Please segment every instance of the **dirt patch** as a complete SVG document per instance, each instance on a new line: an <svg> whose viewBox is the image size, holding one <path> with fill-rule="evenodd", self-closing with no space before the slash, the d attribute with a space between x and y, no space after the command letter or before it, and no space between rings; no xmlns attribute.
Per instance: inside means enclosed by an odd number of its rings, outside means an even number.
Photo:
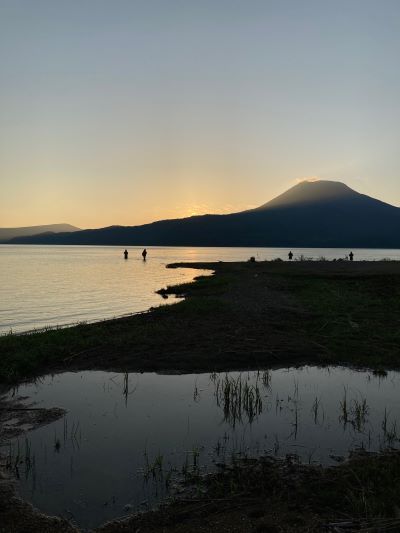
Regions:
<svg viewBox="0 0 400 533"><path fill-rule="evenodd" d="M77 533L78 530L66 521L57 517L50 517L43 514L17 496L13 481L0 473L0 533Z"/></svg>

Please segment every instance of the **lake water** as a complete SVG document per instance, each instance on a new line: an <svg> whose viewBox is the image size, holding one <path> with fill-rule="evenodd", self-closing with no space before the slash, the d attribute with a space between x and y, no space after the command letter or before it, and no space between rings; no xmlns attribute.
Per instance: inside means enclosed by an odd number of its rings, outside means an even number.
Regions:
<svg viewBox="0 0 400 533"><path fill-rule="evenodd" d="M33 384L26 384L7 394L24 397L23 403L40 407L63 407L67 412L64 418L29 433L2 450L9 454L9 466L19 477L19 490L22 496L44 512L69 518L84 528L97 526L107 520L153 506L175 489L177 481L189 475L217 469L219 464L229 464L233 457L255 457L266 454L282 458L287 454L296 454L306 463L332 464L356 448L377 450L399 446L400 405L398 401L400 373L392 372L380 377L366 371L360 372L339 367L331 368L306 367L254 372L189 375L127 374L96 372L67 373L45 378Z"/></svg>
<svg viewBox="0 0 400 533"><path fill-rule="evenodd" d="M167 247L149 248L147 261L143 262L140 247L129 247L129 259L124 261L121 247L81 246L54 246L0 245L0 333L21 332L43 327L69 324L84 321L94 321L146 310L164 302L155 291L169 284L181 283L190 280L201 272L188 269L165 269L167 263L185 261L243 261L254 255L257 260L267 260L279 257L286 259L289 248L209 248ZM295 258L302 255L316 259L321 256L330 259L344 257L350 252L346 249L292 249ZM384 258L400 259L400 250L353 250L357 260L378 260Z"/></svg>

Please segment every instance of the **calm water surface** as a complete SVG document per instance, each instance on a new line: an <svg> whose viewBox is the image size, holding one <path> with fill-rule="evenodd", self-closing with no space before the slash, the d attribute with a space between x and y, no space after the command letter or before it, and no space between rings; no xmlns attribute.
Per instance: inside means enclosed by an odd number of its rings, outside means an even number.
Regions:
<svg viewBox="0 0 400 533"><path fill-rule="evenodd" d="M0 333L20 332L43 327L69 324L84 321L92 321L146 310L163 302L161 297L154 292L167 285L190 280L201 272L187 269L170 270L165 268L167 263L181 261L229 261L246 260L254 255L259 261L278 257L287 258L288 248L207 248L167 247L149 248L148 260L143 262L141 256L142 248L128 246L129 260L123 261L122 247L79 246L18 246L0 245ZM296 257L302 255L316 259L321 256L330 259L344 257L350 252L346 249L292 249ZM356 259L377 260L384 258L400 259L400 250L353 250Z"/></svg>
<svg viewBox="0 0 400 533"><path fill-rule="evenodd" d="M331 464L354 448L376 450L399 445L397 430L400 426L400 406L398 400L400 373L391 371L384 377L378 377L369 372L359 372L343 368L327 368L305 367L301 369L283 369L264 372L254 372L189 375L127 374L100 372L67 373L44 379L34 384L26 384L13 391L16 396L29 397L23 402L40 407L62 407L68 411L64 418L29 433L12 444L9 453L11 466L20 457L18 472L20 493L40 510L73 519L82 527L89 528L136 510L149 508L166 496L177 481L191 471L200 472L216 469L219 463L229 463L234 456L246 456L298 454L303 461Z"/></svg>

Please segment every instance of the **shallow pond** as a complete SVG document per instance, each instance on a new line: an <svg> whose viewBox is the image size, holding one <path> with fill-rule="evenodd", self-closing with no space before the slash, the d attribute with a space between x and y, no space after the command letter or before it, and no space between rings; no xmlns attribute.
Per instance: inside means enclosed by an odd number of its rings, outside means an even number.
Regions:
<svg viewBox="0 0 400 533"><path fill-rule="evenodd" d="M295 369L191 375L130 374L99 372L64 373L22 386L8 394L27 398L23 400L28 406L35 402L35 407L61 407L67 410L65 417L47 426L35 430L13 442L8 451L10 465L19 476L20 494L42 511L69 518L85 529L134 511L149 508L176 489L176 480L217 468L219 463L230 463L234 457L247 456L297 454L305 462L332 464L353 449L360 447L376 450L399 445L396 424L400 419L400 406L398 400L400 373L391 372L383 376L341 368L304 367Z"/></svg>

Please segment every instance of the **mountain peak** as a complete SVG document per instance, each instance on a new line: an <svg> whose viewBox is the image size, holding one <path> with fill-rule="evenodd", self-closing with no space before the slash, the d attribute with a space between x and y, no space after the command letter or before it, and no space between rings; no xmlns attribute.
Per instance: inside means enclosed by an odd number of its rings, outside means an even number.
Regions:
<svg viewBox="0 0 400 533"><path fill-rule="evenodd" d="M260 210L279 207L286 207L298 205L308 205L316 203L335 201L346 198L350 198L358 196L360 194L341 182L326 180L319 180L317 181L302 181L274 199L259 207Z"/></svg>

